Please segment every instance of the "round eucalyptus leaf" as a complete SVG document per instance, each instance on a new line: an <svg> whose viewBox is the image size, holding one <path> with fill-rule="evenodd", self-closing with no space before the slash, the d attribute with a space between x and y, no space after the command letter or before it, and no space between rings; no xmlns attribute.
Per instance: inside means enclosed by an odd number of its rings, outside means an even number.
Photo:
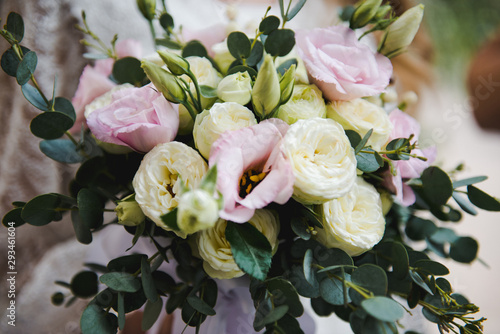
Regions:
<svg viewBox="0 0 500 334"><path fill-rule="evenodd" d="M361 302L361 305L366 312L373 317L379 320L386 322L396 322L404 316L404 308L398 303L392 299L387 297L381 296L377 296L372 298L366 299Z"/></svg>
<svg viewBox="0 0 500 334"><path fill-rule="evenodd" d="M99 280L110 288L116 291L123 292L137 292L141 287L140 280L131 274L123 272L111 272L102 275Z"/></svg>
<svg viewBox="0 0 500 334"><path fill-rule="evenodd" d="M407 252L405 248L402 244L398 242L394 242L392 246L393 271L397 278L403 279L407 275L409 268L409 260Z"/></svg>
<svg viewBox="0 0 500 334"><path fill-rule="evenodd" d="M196 40L192 40L185 45L182 51L182 57L186 58L187 57L191 56L204 57L208 57L208 54L206 49L201 42L200 42Z"/></svg>
<svg viewBox="0 0 500 334"><path fill-rule="evenodd" d="M422 174L421 178L423 186L423 192L428 200L432 206L440 206L446 204L446 203L452 195L453 191L452 183L450 177L442 170L438 167L433 166L427 168Z"/></svg>
<svg viewBox="0 0 500 334"><path fill-rule="evenodd" d="M264 45L266 52L273 56L286 56L293 48L295 44L295 35L294 31L287 29L278 29L271 32L268 36L266 40Z"/></svg>
<svg viewBox="0 0 500 334"><path fill-rule="evenodd" d="M54 107L55 111L57 111L67 115L69 117L74 121L76 120L76 113L74 108L71 102L67 99L63 97L56 97L55 100Z"/></svg>
<svg viewBox="0 0 500 334"><path fill-rule="evenodd" d="M170 28L171 30L174 26L174 20L172 16L171 15L167 13L163 13L160 17L159 20L160 24L162 27L167 33L168 34L170 34Z"/></svg>
<svg viewBox="0 0 500 334"><path fill-rule="evenodd" d="M40 110L45 111L50 111L49 106L47 102L43 99L43 97L37 89L33 86L27 83L21 87L22 92L25 98L35 107Z"/></svg>
<svg viewBox="0 0 500 334"><path fill-rule="evenodd" d="M8 75L14 77L16 77L17 71L20 61L15 52L12 48L10 48L5 51L2 56L0 62L2 70ZM31 51L27 48L21 46L21 51L22 49L23 55Z"/></svg>
<svg viewBox="0 0 500 334"><path fill-rule="evenodd" d="M147 259L147 255L141 254L131 254L133 255L128 255L113 259L107 264L107 268L111 271L120 272L126 272L132 274L139 270L141 268L142 260L143 258Z"/></svg>
<svg viewBox="0 0 500 334"><path fill-rule="evenodd" d="M141 62L137 59L133 57L127 57L116 60L113 66L112 73L113 78L120 84L128 83L140 87L147 76L141 66Z"/></svg>
<svg viewBox="0 0 500 334"><path fill-rule="evenodd" d="M470 184L467 188L468 197L473 204L482 209L489 211L500 211L500 201L497 199L489 195L483 191L471 185Z"/></svg>
<svg viewBox="0 0 500 334"><path fill-rule="evenodd" d="M449 269L441 263L429 260L420 260L416 262L414 266L418 269L422 269L433 275L438 276L443 276L449 274Z"/></svg>
<svg viewBox="0 0 500 334"><path fill-rule="evenodd" d="M93 334L97 333L104 334L113 334L117 333L118 322L117 318L114 314L107 312L95 304L90 303L87 307L83 312L80 321L80 327L83 334Z"/></svg>
<svg viewBox="0 0 500 334"><path fill-rule="evenodd" d="M31 51L24 55L18 66L16 73L16 79L19 85L23 85L28 82L35 71L37 64L38 59L36 53Z"/></svg>
<svg viewBox="0 0 500 334"><path fill-rule="evenodd" d="M58 306L62 305L63 304L65 299L64 294L60 292L55 292L51 297L51 301L53 305Z"/></svg>
<svg viewBox="0 0 500 334"><path fill-rule="evenodd" d="M476 258L479 246L477 241L470 237L461 237L450 245L450 257L454 260L458 262L465 263L470 263Z"/></svg>
<svg viewBox="0 0 500 334"><path fill-rule="evenodd" d="M274 16L269 16L264 19L260 22L259 29L263 34L268 35L273 31L279 28L280 23L280 19L278 17Z"/></svg>
<svg viewBox="0 0 500 334"><path fill-rule="evenodd" d="M257 75L257 71L254 69L250 67L242 65L238 65L233 67L232 67L228 70L227 75L233 74L239 72L248 72L249 75L253 78L255 78Z"/></svg>
<svg viewBox="0 0 500 334"><path fill-rule="evenodd" d="M333 311L334 313L334 306L326 302L323 298L312 298L311 301L311 305L316 314L323 317L329 316Z"/></svg>
<svg viewBox="0 0 500 334"><path fill-rule="evenodd" d="M97 294L98 290L98 278L97 274L91 271L82 271L73 277L70 284L72 293L76 296L82 298L88 298Z"/></svg>
<svg viewBox="0 0 500 334"><path fill-rule="evenodd" d="M254 45L251 51L251 53L247 60L247 65L252 67L257 65L261 60L263 56L264 47L261 41L257 40Z"/></svg>
<svg viewBox="0 0 500 334"><path fill-rule="evenodd" d="M23 208L19 207L13 209L6 214L5 215L2 220L2 225L8 228L9 227L14 227L16 228L26 223L21 216L22 210Z"/></svg>
<svg viewBox="0 0 500 334"><path fill-rule="evenodd" d="M452 291L452 289L451 284L445 279L440 277L436 279L436 285L440 287L445 293L451 293Z"/></svg>
<svg viewBox="0 0 500 334"><path fill-rule="evenodd" d="M288 313L295 317L298 317L302 315L304 311L304 309L297 292L293 285L289 281L282 279L273 279L268 281L267 282L267 288L270 293L274 296L279 296L279 298L275 298L274 303L275 306L284 305L288 305L289 309Z"/></svg>
<svg viewBox="0 0 500 334"><path fill-rule="evenodd" d="M417 241L425 240L425 238L429 237L438 230L437 226L430 220L423 219L415 216L412 216L406 225L405 232L410 239Z"/></svg>
<svg viewBox="0 0 500 334"><path fill-rule="evenodd" d="M367 289L372 292L376 295L386 295L388 283L387 278L385 271L380 267L373 264L364 264L356 269L351 275L352 282L358 285Z"/></svg>
<svg viewBox="0 0 500 334"><path fill-rule="evenodd" d="M67 115L61 112L53 111L49 111L38 115L31 121L30 125L30 129L33 134L37 137L50 140L59 138L64 135L65 132L73 126L74 120Z"/></svg>
<svg viewBox="0 0 500 334"><path fill-rule="evenodd" d="M251 53L251 43L248 37L242 32L237 31L229 34L227 41L228 50L233 57L237 59L246 59L250 57Z"/></svg>
<svg viewBox="0 0 500 334"><path fill-rule="evenodd" d="M54 194L44 194L36 197L29 201L24 207L21 212L21 218L29 224L36 226L42 226L48 224L53 221L60 217L60 213L55 211L58 207L61 202L60 198Z"/></svg>
<svg viewBox="0 0 500 334"><path fill-rule="evenodd" d="M344 293L344 287L342 281L332 278L326 278L321 281L320 286L320 293L322 298L327 302L333 305L343 305L351 302L349 295L346 290L345 296ZM351 281L350 275L345 274L346 281Z"/></svg>
<svg viewBox="0 0 500 334"><path fill-rule="evenodd" d="M155 303L150 300L148 300L145 306L143 317L141 325L141 330L146 331L153 326L160 315L163 307L163 300L160 298L158 298Z"/></svg>
<svg viewBox="0 0 500 334"><path fill-rule="evenodd" d="M5 27L6 30L11 33L19 44L22 40L24 36L24 23L22 18L20 14L14 12L10 12L8 15L7 20Z"/></svg>

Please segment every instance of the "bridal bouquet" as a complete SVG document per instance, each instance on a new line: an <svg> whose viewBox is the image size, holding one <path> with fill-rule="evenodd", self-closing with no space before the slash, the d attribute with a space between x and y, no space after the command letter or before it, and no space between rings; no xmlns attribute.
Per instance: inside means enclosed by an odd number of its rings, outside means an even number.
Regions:
<svg viewBox="0 0 500 334"><path fill-rule="evenodd" d="M19 14L10 13L1 34L11 45L1 58L1 69L17 80L26 99L41 112L31 122L30 131L41 139L40 150L48 157L65 164L80 164L67 195L52 193L40 195L27 202L15 202L3 219L4 226L17 228L25 223L41 227L70 214L78 242L91 245L95 233L118 223L134 237L125 254L106 263L90 263L69 282L57 282L63 291L52 296L55 304L71 303L77 298L90 298L80 322L82 333L113 333L126 326L125 314L143 308L142 329L149 329L158 319L177 311L185 324L203 332L204 322L214 316L236 328L217 301L225 284L242 276L253 305L253 330L268 333L303 333L303 297L309 298L313 309L320 317L333 314L350 323L353 333L396 333L403 326L399 321L417 307L428 321L436 323L440 332L481 333L484 319L471 316L480 309L454 290L445 277L450 271L435 258L447 258L470 264L477 257L478 243L471 237L457 235L445 222L459 222L463 213L475 215L479 209L500 211L500 202L475 186L487 177L456 179L458 170L446 172L432 164L436 154L434 147L419 147L419 123L404 111L415 98L413 93L396 94L391 58L404 52L416 34L423 16L422 4L397 17L383 0L366 0L340 11L343 23L332 27L293 31L286 27L306 2L279 2L281 18L266 12L255 32L232 31L211 42L189 38L187 32L179 29L165 7L157 9L155 0L138 0L138 7L150 24L158 52L143 59L138 42L114 38L109 46L91 31L84 16L79 30L91 38L83 43L99 51L84 55L96 61L84 69L77 92L71 102L67 98L46 95L35 79L36 53L21 44L25 26ZM148 240L157 253L144 255L133 250L140 238ZM207 32L215 39L218 31Z"/></svg>

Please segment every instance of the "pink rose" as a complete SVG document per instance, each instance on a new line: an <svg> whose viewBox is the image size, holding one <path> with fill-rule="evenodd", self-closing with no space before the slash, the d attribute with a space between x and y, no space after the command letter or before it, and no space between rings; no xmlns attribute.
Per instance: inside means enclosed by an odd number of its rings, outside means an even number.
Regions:
<svg viewBox="0 0 500 334"><path fill-rule="evenodd" d="M289 200L293 192L294 177L291 165L279 149L281 140L289 125L278 119L270 119L253 126L225 133L213 144L209 161L210 166L217 165L218 174L217 183L217 188L223 196L224 206L219 214L221 218L240 223L247 222L253 215L256 209L262 208L272 202L283 204Z"/></svg>
<svg viewBox="0 0 500 334"><path fill-rule="evenodd" d="M114 60L110 58L104 59L96 60L94 66L88 65L84 67L78 86L72 101L77 117L74 126L69 130L74 133L80 131L82 123L86 120L84 116L85 107L95 99L112 89L116 84L108 78L112 71ZM117 42L116 48L118 58L131 57L141 58L141 46L139 41L128 39Z"/></svg>
<svg viewBox="0 0 500 334"><path fill-rule="evenodd" d="M375 53L366 45L359 42L353 30L343 26L333 26L328 28L317 28L310 31L296 31L296 38L297 51L305 64L311 81L321 89L325 97L330 100L351 100L355 98L375 95L382 92L388 86L392 71L392 65L389 59L381 54Z"/></svg>
<svg viewBox="0 0 500 334"><path fill-rule="evenodd" d="M87 119L87 123L90 129L97 139L105 142L129 147L140 152L148 152L158 144L172 141L176 136L179 124L179 118L178 113L170 103L159 93L152 86L148 85L140 88L126 88L119 90L112 94L112 103L103 108L97 109L89 114Z"/></svg>
<svg viewBox="0 0 500 334"><path fill-rule="evenodd" d="M383 185L395 194L399 203L405 206L408 206L414 203L416 199L415 195L411 187L404 183L404 181L413 178L418 178L422 173L435 159L437 151L435 147L423 149L415 149L410 153L427 158L427 162L411 156L409 160L402 160L392 161L397 173L395 176L388 172L385 177ZM398 138L409 138L413 133L414 137L412 143L418 140L420 132L420 125L415 119L397 108L390 113L389 118L393 126L393 130L388 141Z"/></svg>

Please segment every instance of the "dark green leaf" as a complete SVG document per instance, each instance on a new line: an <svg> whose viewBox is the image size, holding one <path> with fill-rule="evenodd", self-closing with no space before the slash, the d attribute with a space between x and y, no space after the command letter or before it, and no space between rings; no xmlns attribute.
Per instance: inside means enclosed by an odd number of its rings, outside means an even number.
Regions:
<svg viewBox="0 0 500 334"><path fill-rule="evenodd" d="M483 191L471 185L467 187L468 196L471 202L478 207L485 210L492 211L500 211L500 201L497 199L489 195Z"/></svg>
<svg viewBox="0 0 500 334"><path fill-rule="evenodd" d="M170 294L174 289L176 285L176 284L173 278L169 275L164 272L160 271L154 271L151 275L153 279L156 289L166 294ZM157 257L160 258L162 257Z"/></svg>
<svg viewBox="0 0 500 334"><path fill-rule="evenodd" d="M148 300L145 306L145 307L142 320L141 328L143 331L147 331L149 329L153 326L160 315L163 307L163 300L160 298L158 298L155 303L150 300Z"/></svg>
<svg viewBox="0 0 500 334"><path fill-rule="evenodd" d="M293 317L288 314L287 314L281 318L278 322L278 326L280 330L279 334L280 333L285 334L304 334L304 333L300 327L300 325L298 321Z"/></svg>
<svg viewBox="0 0 500 334"><path fill-rule="evenodd" d="M466 186L481 182L487 180L488 177L486 176L476 176L478 177L473 177L453 182L453 188L455 189L459 187Z"/></svg>
<svg viewBox="0 0 500 334"><path fill-rule="evenodd" d="M440 287L445 293L450 293L452 292L452 288L450 283L445 279L441 277L440 277L436 279L436 285Z"/></svg>
<svg viewBox="0 0 500 334"><path fill-rule="evenodd" d="M225 232L226 234L226 238L230 244L232 253L236 263L244 272L257 279L264 281L271 266L272 251L270 243L265 236L249 223L241 224L237 224L232 222L228 222Z"/></svg>
<svg viewBox="0 0 500 334"><path fill-rule="evenodd" d="M31 78L31 77L35 71L37 64L38 59L36 53L31 51L25 54L24 54L23 58L19 64L16 74L16 79L19 85L22 86L26 84Z"/></svg>
<svg viewBox="0 0 500 334"><path fill-rule="evenodd" d="M431 295L435 294L434 293L426 283L422 277L416 272L412 270L409 271L410 276L414 283L415 283L419 286L425 290Z"/></svg>
<svg viewBox="0 0 500 334"><path fill-rule="evenodd" d="M73 228L75 232L76 238L80 243L85 244L90 244L92 241L92 234L90 229L88 225L82 221L78 211L71 211L71 217Z"/></svg>
<svg viewBox="0 0 500 334"><path fill-rule="evenodd" d="M334 266L339 265L347 265L352 266L353 262L352 258L344 251L336 248L329 249L323 248L315 248L314 251L314 257L321 266L326 267Z"/></svg>
<svg viewBox="0 0 500 334"><path fill-rule="evenodd" d="M187 297L187 301L191 307L197 311L203 314L212 316L216 314L216 313L212 307L211 307L205 302L199 298L193 295Z"/></svg>
<svg viewBox="0 0 500 334"><path fill-rule="evenodd" d="M448 175L438 167L433 166L427 168L422 174L421 178L423 185L423 192L427 198L433 206L440 206L445 204L452 195L453 189L452 183Z"/></svg>
<svg viewBox="0 0 500 334"><path fill-rule="evenodd" d="M234 58L239 59L246 59L250 57L251 51L251 43L247 36L241 32L237 31L229 34L227 40L227 44L229 51Z"/></svg>
<svg viewBox="0 0 500 334"><path fill-rule="evenodd" d="M157 45L165 46L166 47L170 49L177 50L178 50L182 49L182 45L172 40L168 39L157 38L155 41Z"/></svg>
<svg viewBox="0 0 500 334"><path fill-rule="evenodd" d="M126 272L132 274L141 269L142 261L143 258L147 259L147 256L143 254L131 254L133 255L128 255L116 258L112 260L107 264L107 268L111 271L118 272Z"/></svg>
<svg viewBox="0 0 500 334"><path fill-rule="evenodd" d="M321 298L311 298L311 305L316 314L323 317L329 316L333 311L334 313L334 306L326 302Z"/></svg>
<svg viewBox="0 0 500 334"><path fill-rule="evenodd" d="M319 283L315 279L312 285L308 282L304 276L304 274L302 266L293 266L290 273L288 277L289 281L293 284L299 294L302 296L310 298L315 298L319 296Z"/></svg>
<svg viewBox="0 0 500 334"><path fill-rule="evenodd" d="M184 285L182 289L173 292L169 297L166 304L166 312L169 314L173 313L176 309L180 307L185 301L189 292L188 288Z"/></svg>
<svg viewBox="0 0 500 334"><path fill-rule="evenodd" d="M254 327L257 328L262 328L266 325L271 324L278 321L279 320L286 314L287 314L289 307L286 305L280 305L275 308L271 309L269 313L267 313L261 320L260 318L258 322L254 323Z"/></svg>
<svg viewBox="0 0 500 334"><path fill-rule="evenodd" d="M251 51L251 53L247 60L247 65L252 67L257 65L261 60L263 55L264 47L261 41L257 40L254 45ZM250 41L253 42L253 39Z"/></svg>
<svg viewBox="0 0 500 334"><path fill-rule="evenodd" d="M315 280L316 282L315 272L312 267L313 263L313 259L312 250L308 249L305 254L304 258L303 265L304 276L309 284L314 285Z"/></svg>
<svg viewBox="0 0 500 334"><path fill-rule="evenodd" d="M450 257L454 260L458 262L465 263L470 263L476 258L478 250L478 245L477 241L470 237L461 237L450 245Z"/></svg>
<svg viewBox="0 0 500 334"><path fill-rule="evenodd" d="M76 114L74 108L72 104L68 99L61 97L56 97L55 100L54 106L54 110L62 113L67 115L68 116L74 121L76 120Z"/></svg>
<svg viewBox="0 0 500 334"><path fill-rule="evenodd" d="M345 133L349 139L351 146L355 149L358 147L362 139L361 137L356 131L352 130L345 130L344 129Z"/></svg>
<svg viewBox="0 0 500 334"><path fill-rule="evenodd" d="M105 273L109 272L108 268L105 266L100 264L94 263L84 263L84 266L91 269L91 270L103 273Z"/></svg>
<svg viewBox="0 0 500 334"><path fill-rule="evenodd" d="M372 298L366 299L361 302L361 305L366 312L370 315L379 320L386 322L395 322L401 319L404 315L404 310L402 306L398 303L392 299L382 296L377 296Z"/></svg>
<svg viewBox="0 0 500 334"><path fill-rule="evenodd" d="M7 23L6 21L5 29L12 34L12 35L16 40L19 44L21 42L24 36L24 23L22 18L19 14L14 12L10 12L7 18Z"/></svg>
<svg viewBox="0 0 500 334"><path fill-rule="evenodd" d="M61 203L61 199L55 194L43 194L45 195L40 195L34 198L27 203L22 210L21 215L22 219L31 225L38 226L42 226L48 224L53 221L61 219L61 213L56 211Z"/></svg>
<svg viewBox="0 0 500 334"><path fill-rule="evenodd" d="M344 288L343 283L339 280L331 278L326 278L321 281L320 286L320 293L322 298L327 302L333 305L343 305L351 302L350 296L344 294ZM351 280L350 274L345 274L345 278L349 283ZM343 299L346 295L347 300Z"/></svg>
<svg viewBox="0 0 500 334"><path fill-rule="evenodd" d="M200 87L201 95L206 98L216 98L217 96L217 89L209 86L204 85L200 85Z"/></svg>
<svg viewBox="0 0 500 334"><path fill-rule="evenodd" d="M146 77L145 73L141 66L141 62L137 59L132 57L127 57L116 60L113 66L112 74L114 79L120 84L129 83L136 86L141 86Z"/></svg>
<svg viewBox="0 0 500 334"><path fill-rule="evenodd" d="M170 34L171 29L175 28L174 27L174 21L173 17L169 14L165 12L165 13L162 14L159 19L159 22L162 27L167 33L168 34Z"/></svg>
<svg viewBox="0 0 500 334"><path fill-rule="evenodd" d="M73 277L70 284L72 293L76 296L82 298L88 298L97 294L98 290L98 278L97 274L91 271L82 271Z"/></svg>
<svg viewBox="0 0 500 334"><path fill-rule="evenodd" d="M249 75L253 78L254 78L257 76L257 72L252 68L251 68L247 66L239 65L230 68L227 73L227 75L233 74L239 72L248 72Z"/></svg>
<svg viewBox="0 0 500 334"><path fill-rule="evenodd" d="M79 154L76 147L71 140L67 139L56 139L52 140L45 140L41 141L39 145L40 149L45 155L54 160L59 162L71 164L79 163L85 160L83 156Z"/></svg>
<svg viewBox="0 0 500 334"><path fill-rule="evenodd" d="M291 51L295 44L295 34L292 30L286 29L277 29L270 33L267 38L264 45L266 52L273 56L285 56Z"/></svg>
<svg viewBox="0 0 500 334"><path fill-rule="evenodd" d="M177 224L177 208L174 208L173 210L164 215L160 217L165 224L170 228L175 231L179 231L179 228Z"/></svg>
<svg viewBox="0 0 500 334"><path fill-rule="evenodd" d="M104 204L102 200L98 194L89 189L84 188L79 191L77 199L78 203L79 213L82 223L91 228L95 228L101 225L103 221L103 216Z"/></svg>
<svg viewBox="0 0 500 334"><path fill-rule="evenodd" d="M22 209L21 207L17 207L19 208L15 208L10 211L4 216L2 220L2 224L6 227L14 227L16 228L26 223L21 217Z"/></svg>
<svg viewBox="0 0 500 334"><path fill-rule="evenodd" d="M1 63L1 67L7 75L14 77L16 77L17 71L20 61L15 52L12 48L10 48L3 53L0 63ZM21 46L21 51L22 49L23 54L30 52L31 51L27 48Z"/></svg>
<svg viewBox="0 0 500 334"><path fill-rule="evenodd" d="M358 154L366 145L373 132L373 129L370 129L363 137L356 147L355 148L355 154Z"/></svg>
<svg viewBox="0 0 500 334"><path fill-rule="evenodd" d="M26 99L29 102L38 109L44 111L49 111L50 107L47 103L43 98L39 91L34 87L29 84L26 84L21 87L22 91L23 94Z"/></svg>
<svg viewBox="0 0 500 334"><path fill-rule="evenodd" d="M101 283L105 284L110 288L116 291L125 292L137 292L141 288L141 284L139 280L134 276L128 273L122 272L111 272L109 273L103 274L100 278Z"/></svg>
<svg viewBox="0 0 500 334"><path fill-rule="evenodd" d="M83 334L93 334L97 333L102 334L115 334L117 331L117 327L118 323L115 315L107 312L95 304L90 303L83 312L80 321L80 327Z"/></svg>
<svg viewBox="0 0 500 334"><path fill-rule="evenodd" d="M369 173L375 172L376 171L381 167L383 166L383 161L378 160L376 154L377 152L370 148L366 148L363 150L368 151L373 153L367 153L361 152L356 155L357 164L357 168L364 172Z"/></svg>
<svg viewBox="0 0 500 334"><path fill-rule="evenodd" d="M416 262L414 266L415 266L417 270L422 269L427 272L433 275L438 276L442 276L447 275L449 274L449 270L443 265L441 263L429 260L420 260Z"/></svg>
<svg viewBox="0 0 500 334"><path fill-rule="evenodd" d="M289 21L293 19L302 8L306 2L306 0L298 0L298 1L294 7L288 12L287 16L287 20Z"/></svg>
<svg viewBox="0 0 500 334"><path fill-rule="evenodd" d="M425 238L429 237L436 232L438 228L432 221L419 218L420 217L412 216L406 225L405 232L410 239L417 241L425 240Z"/></svg>
<svg viewBox="0 0 500 334"><path fill-rule="evenodd" d="M409 260L407 252L405 248L402 244L398 242L394 242L392 246L392 252L393 272L397 278L402 279L407 275L409 268Z"/></svg>
<svg viewBox="0 0 500 334"><path fill-rule="evenodd" d="M288 313L295 317L299 317L303 314L304 310L298 294L296 290L292 284L288 280L278 278L270 280L266 283L268 291L273 295L274 306L288 305L289 309Z"/></svg>
<svg viewBox="0 0 500 334"><path fill-rule="evenodd" d="M293 216L291 220L291 227L294 233L302 239L307 240L311 239L311 232L309 229L309 225L308 225L303 217L295 216Z"/></svg>
<svg viewBox="0 0 500 334"><path fill-rule="evenodd" d="M154 303L158 300L158 295L156 290L155 283L151 274L151 268L148 261L146 257L141 257L141 281L145 295L149 300L150 301Z"/></svg>
<svg viewBox="0 0 500 334"><path fill-rule="evenodd" d="M182 57L185 58L192 56L204 57L207 58L208 54L206 49L203 45L203 44L196 40L195 40L188 42L184 47L182 51Z"/></svg>
<svg viewBox="0 0 500 334"><path fill-rule="evenodd" d="M118 326L120 330L123 330L125 326L125 308L124 295L122 292L118 292L117 297L117 304L118 322Z"/></svg>
<svg viewBox="0 0 500 334"><path fill-rule="evenodd" d="M279 28L280 23L280 19L278 17L274 16L269 16L264 19L260 22L259 29L263 34L268 35L273 31Z"/></svg>
<svg viewBox="0 0 500 334"><path fill-rule="evenodd" d="M384 270L378 266L371 264L364 264L356 269L351 275L352 282L371 291L376 295L385 295L387 291L387 278L386 274Z"/></svg>
<svg viewBox="0 0 500 334"><path fill-rule="evenodd" d="M386 151L396 151L402 149L409 144L408 139L402 138L396 138L389 142L386 147ZM397 153L389 153L391 154L387 154L387 157L392 160L408 160L409 158L408 156L403 154Z"/></svg>
<svg viewBox="0 0 500 334"><path fill-rule="evenodd" d="M55 292L51 297L51 301L53 305L58 306L62 305L64 302L64 298L65 300L64 294L60 292Z"/></svg>
<svg viewBox="0 0 500 334"><path fill-rule="evenodd" d="M434 296L430 295L426 295L424 299L425 302L439 309L445 307L442 303L441 298L439 295ZM422 307L422 312L426 319L430 321L430 322L439 323L441 322L440 317L426 307Z"/></svg>
<svg viewBox="0 0 500 334"><path fill-rule="evenodd" d="M458 237L452 229L446 228L439 228L437 231L430 236L430 240L431 240L436 243L447 243L445 242L451 243L455 242L458 238Z"/></svg>
<svg viewBox="0 0 500 334"><path fill-rule="evenodd" d="M63 113L55 111L53 112L48 111L50 112L45 112L38 115L31 121L30 125L30 129L33 134L38 137L44 139L50 140L59 138L65 134L65 132L73 126L74 122L70 117Z"/></svg>

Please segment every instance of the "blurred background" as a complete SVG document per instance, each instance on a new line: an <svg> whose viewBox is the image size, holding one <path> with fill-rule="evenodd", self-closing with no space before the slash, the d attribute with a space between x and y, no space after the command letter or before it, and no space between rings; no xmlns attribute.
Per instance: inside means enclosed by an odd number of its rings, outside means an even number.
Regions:
<svg viewBox="0 0 500 334"><path fill-rule="evenodd" d="M414 115L422 124L421 142L423 146L436 145L439 153L436 163L449 172L461 163L465 163L461 178L469 176L488 175L489 179L481 184L479 188L500 197L500 126L496 126L500 113L500 48L495 48L495 39L500 33L500 0L421 0L426 6L423 34L431 47L431 67L415 68L431 78L419 90L420 101ZM121 38L134 38L142 41L145 55L153 51L147 24L135 8L135 0L110 1L92 0L0 0L0 18L5 19L10 11L15 10L25 17L26 31L24 44L37 51L39 62L37 77L43 87L51 87L56 72L59 80L58 94L69 98L73 96L82 70L87 61L80 56L86 51L78 42L83 36L72 27L80 20L80 10L86 9L89 23L104 41L109 41L116 31ZM29 122L36 113L24 99L14 79L0 73L0 123L2 127L0 151L0 215L4 216L13 200L28 200L36 195L49 192L64 192L75 169L51 162L38 151L38 140L29 133ZM17 230L17 240L18 292L29 291L32 297L20 297L25 306L30 303L40 308L39 314L28 315L19 309L19 317L32 322L54 312L64 312L50 305L50 294L57 289L50 280L52 276L68 281L80 268L80 264L61 262L61 252L85 255L85 246L62 244L73 236L70 221L62 221L41 229L26 225ZM482 211L477 217L465 216L462 222L452 225L459 235L469 235L477 239L480 245L479 260L469 265L446 261L451 273L447 278L458 291L482 308L480 314L489 319L485 324L485 333L500 333L499 305L496 299L500 297L500 266L499 255L500 215ZM185 0L181 2L170 0L167 5L179 24L195 29L205 27L224 19L227 3L239 8L239 21L244 22L259 19L268 3L277 9L277 1L251 1L237 0L227 1ZM334 22L338 3L350 1L310 0L294 23L309 26L319 24L327 25ZM52 333L76 333L79 309L67 315L66 327ZM0 227L0 254L6 254L6 229ZM6 284L0 284L0 310L6 310ZM49 279L45 283L46 291L39 291L36 280ZM5 261L0 260L0 274L4 283ZM424 333L437 333L437 329L431 325ZM5 50L8 46L2 39L0 49ZM320 11L322 5L329 10Z"/></svg>

